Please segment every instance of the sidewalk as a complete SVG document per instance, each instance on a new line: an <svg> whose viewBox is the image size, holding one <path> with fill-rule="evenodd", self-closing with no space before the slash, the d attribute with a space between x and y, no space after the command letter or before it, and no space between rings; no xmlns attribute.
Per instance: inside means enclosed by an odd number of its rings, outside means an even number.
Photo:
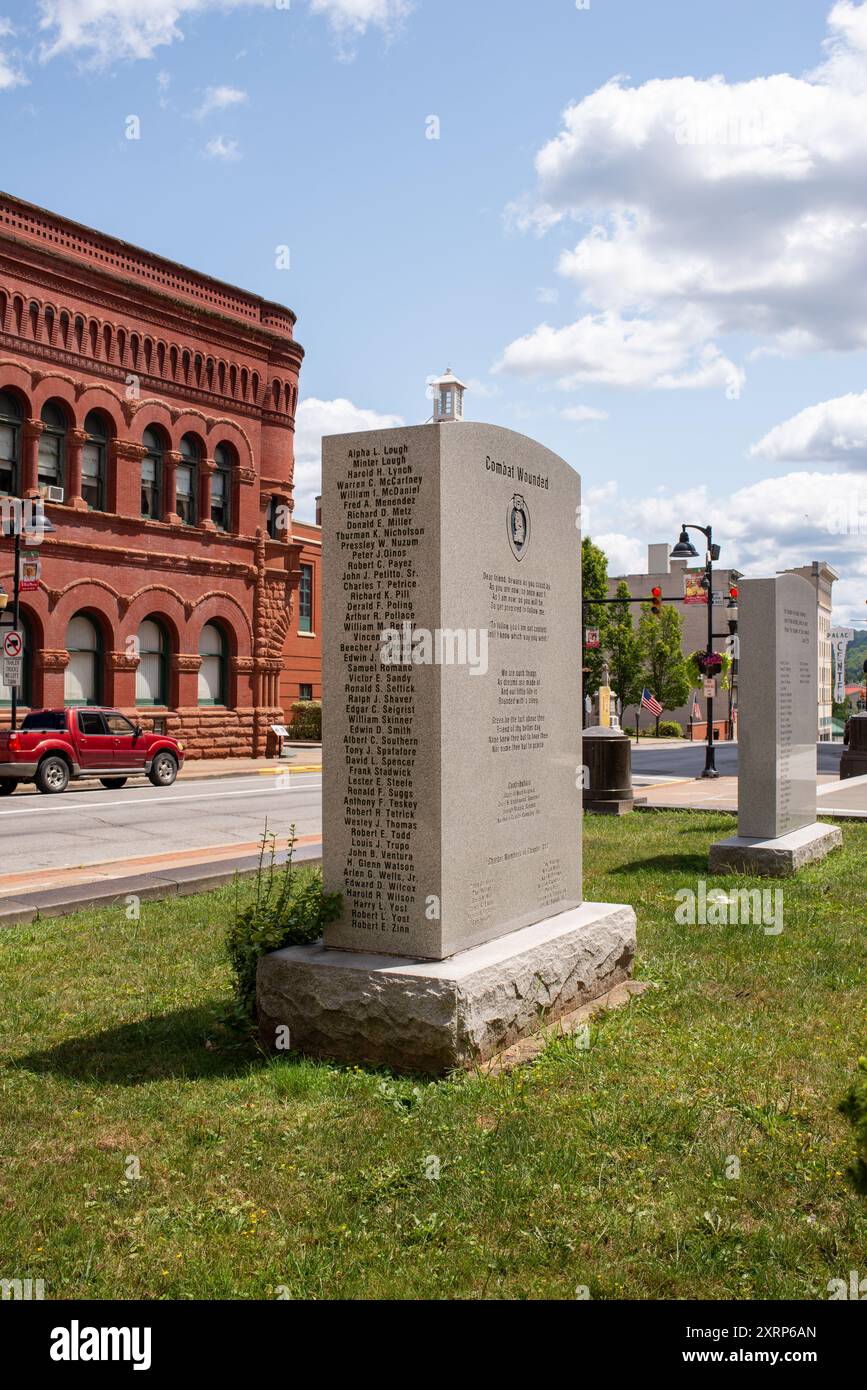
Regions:
<svg viewBox="0 0 867 1390"><path fill-rule="evenodd" d="M129 896L144 901L208 891L257 874L260 858L260 843L256 842L197 850L169 852L72 869L68 868L4 876L0 881L0 927L32 922L38 917L62 916L88 907L126 906ZM320 864L322 849L319 834L297 837L293 862L299 864ZM282 865L286 857L285 849L276 853L275 862Z"/></svg>
<svg viewBox="0 0 867 1390"><path fill-rule="evenodd" d="M636 780L635 789L645 803L636 809L655 810L669 809L737 812L738 780L736 776L721 776L717 779L692 778L679 780L661 778L655 782L649 774L640 786ZM817 779L817 814L821 816L848 819L867 819L867 776L842 781L829 775L820 775Z"/></svg>

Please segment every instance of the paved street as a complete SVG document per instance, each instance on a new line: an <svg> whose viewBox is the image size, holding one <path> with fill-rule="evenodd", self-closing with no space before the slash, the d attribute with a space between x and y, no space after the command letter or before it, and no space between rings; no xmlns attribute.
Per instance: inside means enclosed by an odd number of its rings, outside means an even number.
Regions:
<svg viewBox="0 0 867 1390"><path fill-rule="evenodd" d="M643 743L637 748L632 744L632 764L633 774L642 776L655 775L679 777L694 777L699 775L705 764L706 745L697 743L684 746L666 745L655 747ZM817 748L817 774L839 776L839 766L843 748L842 744L818 743ZM722 776L736 776L738 767L738 745L734 743L719 744L716 750L716 766Z"/></svg>
<svg viewBox="0 0 867 1390"><path fill-rule="evenodd" d="M131 784L117 792L74 789L58 797L16 794L0 801L0 892L3 876L31 874L36 884L40 871L232 845L248 849L259 840L266 822L283 839L294 822L299 836L318 834L321 828L321 775L304 773L274 773L196 781L180 778L171 789L158 789L145 782Z"/></svg>

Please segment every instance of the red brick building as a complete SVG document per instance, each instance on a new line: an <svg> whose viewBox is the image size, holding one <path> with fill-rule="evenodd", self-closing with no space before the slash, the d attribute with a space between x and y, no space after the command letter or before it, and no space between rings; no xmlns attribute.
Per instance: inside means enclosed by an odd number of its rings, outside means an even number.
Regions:
<svg viewBox="0 0 867 1390"><path fill-rule="evenodd" d="M262 753L270 723L283 721L283 706L304 684L319 694L318 552L315 528L292 528L293 437L302 349L294 338L295 316L290 310L0 193L0 495L42 497L54 531L42 540L39 589L21 595L26 677L18 699L26 707L83 701L116 705L149 729L156 722L184 739L190 757ZM12 541L1 538L0 583L12 593ZM7 716L11 690L0 686L0 723ZM311 602L302 561L316 570ZM305 616L297 614L302 579Z"/></svg>
<svg viewBox="0 0 867 1390"><path fill-rule="evenodd" d="M300 547L298 556L299 576L296 600L291 614L284 645L284 665L280 686L281 702L288 718L292 704L300 699L321 699L321 645L322 635L321 612L321 576L322 546L320 525L293 521L293 542Z"/></svg>

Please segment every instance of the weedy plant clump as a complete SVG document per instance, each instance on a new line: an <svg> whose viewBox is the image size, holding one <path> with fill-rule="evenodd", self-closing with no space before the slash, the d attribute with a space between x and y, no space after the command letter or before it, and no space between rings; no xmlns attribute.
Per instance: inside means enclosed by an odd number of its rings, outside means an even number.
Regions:
<svg viewBox="0 0 867 1390"><path fill-rule="evenodd" d="M241 894L240 885L236 892L234 916L226 935L226 949L231 969L235 1017L244 1024L255 1020L257 964L261 956L289 946L314 942L322 936L325 927L338 917L342 908L342 894L325 892L320 869L309 866L298 866L293 862L296 836L294 826L287 841L287 855L282 865L277 864L278 843L276 836L266 831L261 842L259 862L252 895Z"/></svg>

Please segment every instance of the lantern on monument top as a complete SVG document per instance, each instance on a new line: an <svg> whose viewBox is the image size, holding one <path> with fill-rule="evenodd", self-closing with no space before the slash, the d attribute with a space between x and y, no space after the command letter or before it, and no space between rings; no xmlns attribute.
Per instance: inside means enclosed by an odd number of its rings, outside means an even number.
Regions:
<svg viewBox="0 0 867 1390"><path fill-rule="evenodd" d="M438 423L461 421L463 417L463 401L466 385L453 374L451 368L447 368L445 374L430 381L430 385L434 403L433 422Z"/></svg>

